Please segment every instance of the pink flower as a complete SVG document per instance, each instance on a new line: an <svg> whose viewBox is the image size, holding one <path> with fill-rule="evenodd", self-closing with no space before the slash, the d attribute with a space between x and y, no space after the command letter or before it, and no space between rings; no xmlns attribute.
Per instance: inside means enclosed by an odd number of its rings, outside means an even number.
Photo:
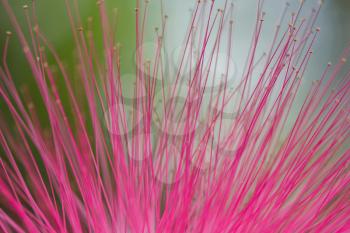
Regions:
<svg viewBox="0 0 350 233"><path fill-rule="evenodd" d="M198 1L195 5L184 42L171 65L165 53L167 16L162 16L162 26L155 31L152 57L148 58L145 49L145 34L149 4L137 1L136 16L136 40L129 43L136 43L135 66L134 87L126 87L121 72L120 46L116 44L112 26L108 19L104 2L98 1L101 22L104 59L99 59L91 30L82 27L75 5L66 0L68 17L70 21L78 59L76 63L78 75L67 70L58 54L37 25L26 38L7 0L1 0L23 49L24 55L30 67L42 100L42 106L30 101L30 93L19 91L6 61L7 51L12 33L8 32L3 50L3 63L0 69L0 96L6 107L1 114L0 135L1 150L0 163L0 232L180 232L348 232L350 228L350 172L349 168L350 154L349 142L350 124L349 106L350 73L340 74L350 50L346 48L338 63L326 66L319 80L314 82L300 108L295 107L296 99L312 53L312 49L320 30L314 26L317 14L312 14L310 18L301 19L302 0L298 11L290 16L288 23L284 21L277 27L269 50L261 55L258 48L264 25L263 1L259 1L255 28L243 73L240 78L232 58L235 53L233 49L233 6L227 2L216 12L214 1ZM36 115L39 108L45 110L49 125L45 126ZM35 18L24 6L29 27L36 25ZM64 81L64 90L58 87L58 81ZM12 120L5 120L5 112L11 114ZM298 108L296 117L290 113ZM52 56L55 61L48 61L47 56ZM70 99L64 103L63 97Z"/></svg>

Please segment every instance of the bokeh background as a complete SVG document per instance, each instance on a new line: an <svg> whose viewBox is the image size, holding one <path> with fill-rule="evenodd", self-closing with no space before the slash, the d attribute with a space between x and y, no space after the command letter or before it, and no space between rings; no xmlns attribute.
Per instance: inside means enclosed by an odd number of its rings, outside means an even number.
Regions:
<svg viewBox="0 0 350 233"><path fill-rule="evenodd" d="M350 0L327 0L323 2L322 8L315 26L322 28L313 48L314 55L311 59L307 73L304 78L306 83L304 85L309 85L312 80L319 79L321 73L328 62L336 63L341 55L342 51L350 44ZM234 0L234 21L233 44L233 53L231 57L235 64L239 74L242 72L249 48L256 20L256 12L258 0ZM257 56L268 50L273 38L275 28L288 1L289 4L288 12L281 26L284 28L288 25L288 21L292 12L296 12L299 6L300 0L264 0L265 19L261 37L260 38L257 52ZM171 38L170 44L174 47L180 46L186 27L181 27L178 25L187 25L190 19L190 9L194 7L193 1L183 0L172 1L168 0L165 5L165 11L170 13L168 28L176 28L176 31L170 30L167 38ZM304 17L308 18L310 16L312 9L317 9L320 0L306 0L304 3L300 18ZM225 0L216 0L216 7L223 7Z"/></svg>
<svg viewBox="0 0 350 233"><path fill-rule="evenodd" d="M8 0L29 41L30 36L23 6L26 5L30 6L28 12L36 17L40 29L55 48L59 55L67 71L72 79L76 76L77 60L74 41L72 35L71 29L66 11L66 7L65 0L56 1L52 0ZM8 49L7 63L11 71L15 83L19 90L27 92L23 95L29 95L32 100L37 107L36 110L40 120L44 123L48 120L45 113L45 108L41 107L41 98L28 65L24 57L23 50L15 34L7 13L0 3L0 46L1 54L3 50L7 31L13 32ZM134 15L135 1L111 0L107 0L106 3L111 21L114 16L115 9L117 9L117 33L118 35L117 40L122 46L122 73L133 72L134 67L131 61L133 54L129 51L135 51L135 32L134 28L135 22ZM100 21L98 8L95 0L77 0L79 6L79 10L83 27L87 28L89 18L93 19L92 27L94 35L94 40L100 57L103 57L101 30L102 26ZM63 78L57 78L56 82L62 93L62 102L68 102L68 96L64 95L65 91ZM54 67L55 63L52 56L48 55L49 65ZM0 109L7 109L2 101L0 101ZM73 5L73 0L68 0L69 4ZM5 112L6 118L11 118ZM0 60L1 64L3 63L1 55ZM34 5L35 13L32 12L33 8Z"/></svg>

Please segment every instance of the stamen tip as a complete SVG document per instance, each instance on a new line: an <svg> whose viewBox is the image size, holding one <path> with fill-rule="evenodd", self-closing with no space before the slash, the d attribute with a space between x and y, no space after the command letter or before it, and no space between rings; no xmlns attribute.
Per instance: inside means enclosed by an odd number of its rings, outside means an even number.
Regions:
<svg viewBox="0 0 350 233"><path fill-rule="evenodd" d="M28 53L30 50L31 49L27 46L23 47L23 49L24 53Z"/></svg>
<svg viewBox="0 0 350 233"><path fill-rule="evenodd" d="M36 24L33 28L34 33L35 32L38 32L39 30L39 26L37 25Z"/></svg>
<svg viewBox="0 0 350 233"><path fill-rule="evenodd" d="M27 106L29 110L30 109L34 109L34 106L33 102L29 102Z"/></svg>

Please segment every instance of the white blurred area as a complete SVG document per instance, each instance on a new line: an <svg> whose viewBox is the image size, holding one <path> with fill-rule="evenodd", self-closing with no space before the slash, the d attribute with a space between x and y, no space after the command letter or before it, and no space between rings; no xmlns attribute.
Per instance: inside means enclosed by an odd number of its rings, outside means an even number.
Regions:
<svg viewBox="0 0 350 233"><path fill-rule="evenodd" d="M318 79L323 69L329 62L336 63L343 50L350 43L350 1L346 0L337 0L335 1L327 0L323 1L322 8L315 26L322 28L313 49L314 55L310 62L308 71L304 78L308 81ZM231 57L237 65L238 72L242 72L243 68L249 48L256 20L256 13L258 0L236 0L227 2L234 2L234 28L232 46L233 44L233 52ZM197 0L163 0L164 14L168 15L166 38L166 42L167 50L177 48L182 45L186 34L187 26L190 22L191 11L196 5ZM291 0L287 1L279 0L265 0L263 9L266 14L262 34L260 38L257 53L258 57L269 49L276 26L278 23L287 2L290 4L286 17L281 26L283 28L287 27L291 13L297 10L301 0ZM313 8L317 9L320 2L319 0L308 0L303 3L302 17L309 17ZM225 0L215 0L215 9L224 7ZM153 4L154 5L159 0L155 0ZM159 10L159 4L155 7ZM225 38L222 43L225 44Z"/></svg>
<svg viewBox="0 0 350 233"><path fill-rule="evenodd" d="M315 26L321 29L313 47L313 55L310 61L306 72L302 79L302 83L295 101L294 107L290 113L291 118L295 117L305 98L312 85L312 81L320 78L329 61L334 64L338 62L344 49L350 44L350 2L349 0L337 0L335 1L327 0L322 3L322 7ZM155 0L151 2L153 12L152 17L153 19L161 19L160 11L168 16L166 27L165 40L165 47L167 59L170 64L177 64L174 53L183 47L188 27L191 21L191 15L198 0ZM228 79L236 79L236 84L242 77L247 58L252 37L257 18L257 10L258 0L233 0L234 8L233 18L234 22L233 27L232 52L230 58L233 62L233 76ZM261 34L256 52L256 60L264 53L267 53L270 48L276 28L280 21L282 15L287 4L289 5L287 12L281 26L282 31L287 28L293 12L297 11L300 5L300 0L264 0L263 11L266 13ZM321 4L319 0L306 0L303 4L300 19L310 17L311 13L313 9L317 10ZM216 0L214 7L214 15L218 8L222 8L225 4L225 0ZM226 47L228 38L227 33L228 27L226 26L221 43ZM219 62L218 66L224 73L225 62ZM253 83L258 79L259 67L257 67L257 74L253 75ZM347 61L346 68L339 74L345 74L350 67ZM161 27L160 20L158 20L158 27ZM207 0L208 7L212 1ZM343 77L340 75L338 81ZM175 75L169 72L170 76ZM203 20L208 20L204 16ZM212 33L216 33L215 29ZM222 51L224 55L226 51Z"/></svg>

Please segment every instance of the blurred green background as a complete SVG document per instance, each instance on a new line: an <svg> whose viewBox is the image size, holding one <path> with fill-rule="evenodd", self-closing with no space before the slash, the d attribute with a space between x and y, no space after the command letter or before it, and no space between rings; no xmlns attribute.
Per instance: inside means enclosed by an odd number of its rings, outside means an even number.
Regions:
<svg viewBox="0 0 350 233"><path fill-rule="evenodd" d="M36 15L40 29L47 36L48 40L52 43L66 65L70 70L75 68L75 56L74 49L75 47L68 18L66 13L65 0L56 1L50 0L35 0ZM134 1L114 0L106 0L108 14L112 19L114 8L118 9L117 17L118 21L117 28L117 41L123 45L123 71L133 70L132 63L127 60L132 59L132 54L128 51L135 51L135 46L134 42L135 35L134 24L135 26L134 11L135 5ZM86 28L89 16L93 18L93 27L94 39L100 53L102 47L101 24L99 18L98 8L95 0L78 0L82 24ZM11 42L7 61L13 72L16 81L20 82L25 80L30 81L25 78L28 74L28 67L24 58L23 53L16 36L12 36ZM9 0L9 1L27 36L29 39L28 29L24 15L23 5L32 5L32 1L24 0ZM9 21L8 16L3 7L1 5L0 10L0 32L1 48L3 48L6 30L14 31L12 26ZM71 4L74 2L70 0Z"/></svg>
<svg viewBox="0 0 350 233"><path fill-rule="evenodd" d="M53 0L35 0L34 4L35 8L35 13L40 29L57 51L71 79L75 77L78 62L71 30L64 0L55 1ZM10 42L6 61L9 67L15 83L19 90L28 90L26 94L29 94L36 107L37 113L43 122L47 121L45 112L45 108L41 107L42 101L35 82L26 60L21 46L3 6L0 4L0 48L1 55L4 47L6 36L6 31L13 31ZM115 0L105 0L107 12L110 19L112 20L114 16L113 12L117 9L117 17L116 42L121 44L121 61L122 73L134 73L133 53L129 51L135 51L135 10L135 1ZM78 0L80 16L84 28L87 28L88 22L88 17L93 18L92 26L96 48L99 57L103 58L102 26L99 15L98 7L95 0ZM28 40L30 41L29 29L25 18L24 5L28 5L30 9L26 10L31 14L33 4L32 0L8 0ZM66 103L68 97L65 93L63 78L59 75L56 81L60 91L61 87L62 101ZM55 63L52 56L47 52L49 65L54 67ZM6 109L3 101L0 101L0 109ZM2 56L0 59L1 65L4 62ZM67 1L73 6L73 0ZM7 118L10 114L4 114Z"/></svg>

